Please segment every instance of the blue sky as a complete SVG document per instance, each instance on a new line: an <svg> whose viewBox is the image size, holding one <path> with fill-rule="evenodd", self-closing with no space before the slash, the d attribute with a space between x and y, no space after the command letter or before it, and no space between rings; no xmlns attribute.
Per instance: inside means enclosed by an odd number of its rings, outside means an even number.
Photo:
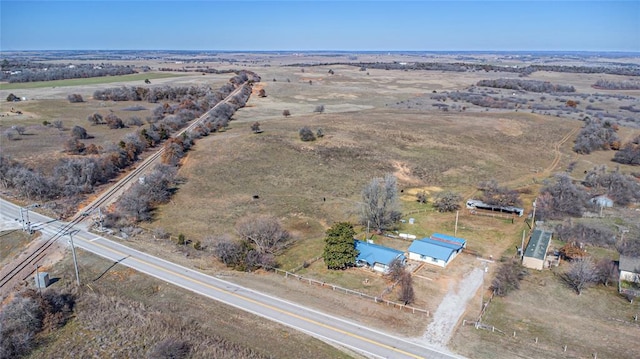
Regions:
<svg viewBox="0 0 640 359"><path fill-rule="evenodd" d="M621 51L640 52L640 1L420 1L122 1L0 1L0 47L1 51L22 50L103 50L107 49L232 50L268 50L419 51Z"/></svg>

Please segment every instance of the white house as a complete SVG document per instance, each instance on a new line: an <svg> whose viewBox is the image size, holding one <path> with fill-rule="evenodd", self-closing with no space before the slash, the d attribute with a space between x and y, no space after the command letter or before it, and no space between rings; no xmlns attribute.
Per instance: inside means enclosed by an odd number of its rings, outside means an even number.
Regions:
<svg viewBox="0 0 640 359"><path fill-rule="evenodd" d="M420 261L445 268L463 249L463 245L459 244L442 241L429 238L424 238L419 240L414 240L408 249L409 255L409 259Z"/></svg>
<svg viewBox="0 0 640 359"><path fill-rule="evenodd" d="M633 257L624 255L620 255L619 264L620 277L620 281L624 281L640 283L640 257Z"/></svg>

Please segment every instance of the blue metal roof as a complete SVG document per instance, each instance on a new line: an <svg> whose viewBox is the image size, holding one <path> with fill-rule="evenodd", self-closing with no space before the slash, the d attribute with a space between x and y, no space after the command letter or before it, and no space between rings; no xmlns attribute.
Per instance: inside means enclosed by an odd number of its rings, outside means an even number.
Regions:
<svg viewBox="0 0 640 359"><path fill-rule="evenodd" d="M462 246L464 245L457 243L452 243L448 241L439 240L430 238L423 238L419 240L424 242L429 243L447 248L452 249L456 251L464 247Z"/></svg>
<svg viewBox="0 0 640 359"><path fill-rule="evenodd" d="M435 234L432 234L431 238L436 239L442 239L446 241L452 242L459 243L463 246L466 244L466 240L461 238L451 236L443 234L437 233L433 233Z"/></svg>
<svg viewBox="0 0 640 359"><path fill-rule="evenodd" d="M456 250L456 249L444 245L448 243L430 240L427 238L419 240L414 240L412 244L409 246L408 251L414 253L424 256L426 256L442 260L446 262ZM462 247L458 247L458 249Z"/></svg>
<svg viewBox="0 0 640 359"><path fill-rule="evenodd" d="M393 260L399 257L403 260L405 259L404 253L401 251L371 243L358 240L355 240L355 248L359 253L356 258L357 261L365 261L370 266L374 266L375 263L380 263L388 266Z"/></svg>

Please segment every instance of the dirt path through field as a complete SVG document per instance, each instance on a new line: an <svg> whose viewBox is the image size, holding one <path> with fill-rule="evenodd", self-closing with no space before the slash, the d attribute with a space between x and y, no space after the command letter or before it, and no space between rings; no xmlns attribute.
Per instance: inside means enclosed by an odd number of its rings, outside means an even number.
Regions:
<svg viewBox="0 0 640 359"><path fill-rule="evenodd" d="M444 298L434 314L432 323L428 327L423 337L425 342L436 347L445 348L454 331L459 320L466 310L468 302L475 294L482 283L483 279L483 270L479 268L475 268L457 284L456 288L453 284L447 294Z"/></svg>

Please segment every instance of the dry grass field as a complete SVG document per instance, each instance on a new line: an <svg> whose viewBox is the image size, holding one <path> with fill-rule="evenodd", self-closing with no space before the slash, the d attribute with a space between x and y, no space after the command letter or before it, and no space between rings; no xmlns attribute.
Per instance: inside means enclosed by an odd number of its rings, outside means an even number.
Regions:
<svg viewBox="0 0 640 359"><path fill-rule="evenodd" d="M84 285L76 306L77 316L61 330L40 338L44 344L31 354L31 358L76 357L146 357L148 351L158 342L169 337L187 340L193 349L192 358L236 358L240 357L263 358L298 358L311 356L315 358L345 358L354 357L318 340L297 331L219 303L146 276L130 269L79 250L78 257L81 279ZM58 278L57 287L65 288L75 282L73 263L68 255L64 260L53 268L43 269L48 270L52 278Z"/></svg>
<svg viewBox="0 0 640 359"><path fill-rule="evenodd" d="M572 175L579 179L584 171L602 163L614 168L612 150L578 156L571 149L581 121L536 113L499 110L441 112L429 105L408 107L406 101L420 101L434 92L461 90L482 80L517 76L498 73L379 70L344 65L308 67L282 65L310 61L341 61L327 57L287 58L261 55L260 60L272 66L260 66L239 56L240 63L263 77L253 90L265 89L267 97L252 96L246 107L238 111L227 130L198 140L178 171L183 180L170 202L156 209L153 222L141 224L149 232L158 229L196 241L234 233L237 221L264 213L278 217L293 236L294 243L276 258L282 270L298 269L307 261L310 265L297 271L300 275L377 296L391 283L368 270L355 268L344 271L328 271L321 260L310 263L322 253L324 231L335 221L357 222L361 188L372 179L392 172L398 179L402 201L403 219L415 218L415 224L402 223L397 232L426 236L436 232L454 234L455 214L436 212L431 205L417 204L414 194L423 189L431 196L442 190L456 190L466 199L474 196L478 182L492 179L524 191L523 199L527 213L543 180L577 162ZM596 351L600 357L633 358L633 340L640 335L639 326L627 323L639 306L626 303L610 288L594 288L577 297L553 272L534 272L524 280L521 290L505 298L494 298L483 321L507 333L503 335L467 326L458 327L450 344L451 349L470 358L589 357ZM406 336L421 337L433 317L415 315L271 273L236 273L223 268L208 251L196 252L144 235L126 241L132 246L263 291ZM102 84L50 89L38 88L19 90L31 100L13 105L24 113L0 118L0 132L18 123L27 126L27 134L12 142L2 138L2 152L40 167L53 157L60 157L64 131L41 126L43 120L62 120L68 129L76 123L86 128L95 144L115 141L132 129L108 130L103 126L89 126L85 118L92 113L113 111L123 118L135 115L144 118L154 105L142 103L146 111L130 112L121 110L133 104L91 101L93 90L116 85ZM124 295L163 311L171 309L188 316L206 306L215 332L237 342L255 325L266 328L272 325L234 312L228 315L243 319L244 325L231 326L226 308L187 294L187 309L172 304L179 291L156 282L161 294L148 293L154 281L135 273L126 273L119 282ZM523 216L513 221L472 215L462 209L456 234L468 240L468 248L487 260L512 256L526 227ZM462 254L446 269L424 266L413 272L417 307L434 312L450 289L472 270L483 265L474 255ZM530 78L575 86L578 92L597 93L589 86L602 76L596 74L533 73ZM206 83L218 88L229 75L190 75L154 79L152 85ZM298 357L304 351L336 354L325 347L303 347L293 355L282 355L291 347L271 348L269 343L276 337L256 338L256 347L277 357ZM482 289L471 301L463 318L475 320L479 313L481 297L487 290L498 263L490 263ZM301 142L298 132L303 125L326 135L312 142ZM376 235L376 243L404 250L411 243ZM640 129L621 127L618 135L626 141L640 134ZM274 331L295 339L290 345L304 341L299 334L279 327ZM73 105L65 99L68 93L81 93L87 102ZM97 273L108 264L93 260L84 264ZM96 284L112 280L122 268L116 267ZM258 120L263 133L254 134L249 126ZM634 220L632 208L620 225ZM358 238L364 238L366 228L358 225ZM597 106L617 107L619 102L604 102ZM390 292L384 299L397 300L397 292ZM606 74L607 79L621 81L625 78ZM388 61L383 54L370 61ZM104 293L116 287L105 283ZM627 173L638 169L620 166ZM324 113L313 111L324 104ZM284 117L283 110L289 110L292 116ZM137 85L142 81L117 85ZM0 98L7 97L2 87Z"/></svg>

